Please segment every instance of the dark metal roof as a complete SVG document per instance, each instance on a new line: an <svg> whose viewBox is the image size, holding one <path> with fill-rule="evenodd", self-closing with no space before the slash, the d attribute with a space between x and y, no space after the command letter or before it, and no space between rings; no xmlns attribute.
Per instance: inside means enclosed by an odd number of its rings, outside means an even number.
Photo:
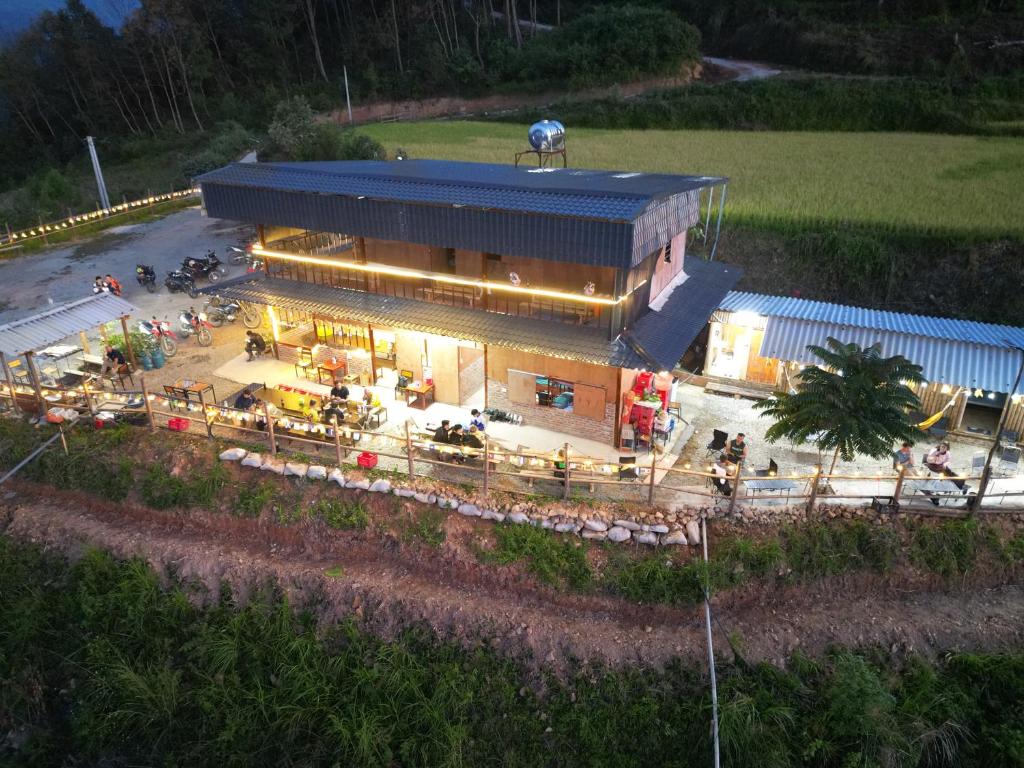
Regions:
<svg viewBox="0 0 1024 768"><path fill-rule="evenodd" d="M218 295L232 299L293 309L396 328L442 335L594 364L620 366L625 359L632 368L643 365L636 356L621 340L611 341L599 329L511 316L463 307L456 307L278 278L256 278L217 289Z"/></svg>
<svg viewBox="0 0 1024 768"><path fill-rule="evenodd" d="M686 258L684 266L688 279L675 288L660 311L651 311L639 318L635 325L624 334L626 340L647 362L646 366L659 370L671 370L675 368L688 347L706 325L712 312L721 305L725 297L742 275L742 269L726 264Z"/></svg>
<svg viewBox="0 0 1024 768"><path fill-rule="evenodd" d="M198 177L207 213L215 217L506 254L604 266L630 267L698 221L700 189L724 182L725 178L561 168L529 168L504 165L428 160L293 163L236 163Z"/></svg>

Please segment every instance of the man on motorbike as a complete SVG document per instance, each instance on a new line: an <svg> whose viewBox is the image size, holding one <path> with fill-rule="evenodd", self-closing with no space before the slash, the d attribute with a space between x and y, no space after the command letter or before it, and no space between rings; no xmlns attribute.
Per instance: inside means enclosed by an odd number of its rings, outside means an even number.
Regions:
<svg viewBox="0 0 1024 768"><path fill-rule="evenodd" d="M101 275L96 275L94 281L93 292L97 294L100 293L109 291L109 288L106 284Z"/></svg>

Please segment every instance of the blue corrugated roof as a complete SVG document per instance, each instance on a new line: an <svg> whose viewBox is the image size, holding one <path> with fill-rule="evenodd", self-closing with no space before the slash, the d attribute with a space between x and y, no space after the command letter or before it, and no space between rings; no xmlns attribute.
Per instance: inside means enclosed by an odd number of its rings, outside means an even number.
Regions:
<svg viewBox="0 0 1024 768"><path fill-rule="evenodd" d="M1024 329L1008 326L875 310L800 299L731 291L720 304L720 309L732 312L752 312L769 318L759 353L764 357L808 363L815 362L806 349L808 345L822 346L828 337L863 346L880 343L884 354L901 355L922 367L924 377L929 381L999 392L1010 392L1021 362L1021 355L1013 346L1024 346ZM1024 391L1024 381L1017 390Z"/></svg>
<svg viewBox="0 0 1024 768"><path fill-rule="evenodd" d="M926 336L939 339L972 343L1004 348L1009 344L1024 347L1024 328L971 321L870 309L790 297L784 297L732 291L725 298L719 308L728 311L748 311L769 317L782 317L823 322L839 325Z"/></svg>

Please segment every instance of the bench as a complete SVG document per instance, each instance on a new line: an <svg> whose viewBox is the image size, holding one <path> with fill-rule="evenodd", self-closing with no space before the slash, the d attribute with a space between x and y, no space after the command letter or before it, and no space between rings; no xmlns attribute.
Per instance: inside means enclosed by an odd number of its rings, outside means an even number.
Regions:
<svg viewBox="0 0 1024 768"><path fill-rule="evenodd" d="M731 395L735 397L743 397L758 400L764 400L771 397L771 392L761 389L746 387L714 381L709 381L705 386L705 392L717 394Z"/></svg>

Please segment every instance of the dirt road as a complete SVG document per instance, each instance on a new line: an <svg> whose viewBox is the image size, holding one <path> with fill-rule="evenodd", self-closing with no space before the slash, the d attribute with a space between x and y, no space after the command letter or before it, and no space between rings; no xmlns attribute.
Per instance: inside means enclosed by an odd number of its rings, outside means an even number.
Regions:
<svg viewBox="0 0 1024 768"><path fill-rule="evenodd" d="M545 588L514 568L483 567L465 552L481 533L480 524L452 515L446 524L448 541L441 550L411 549L385 534L337 532L308 521L288 528L211 513L163 513L130 505L116 505L91 498L47 491L49 501L40 503L40 488L19 485L0 502L0 525L8 536L45 545L74 556L85 546L100 546L120 557L140 556L162 572L171 566L180 579L203 583L214 598L226 582L241 600L270 578L280 583L293 604L315 610L326 623L353 615L365 629L387 637L414 623L428 623L440 637L472 646L481 644L558 669L585 658L614 664L638 662L660 665L677 656L697 660L704 654L703 613L698 607L646 606L599 594L570 594ZM1019 647L1024 639L1024 589L1017 585L992 588L970 583L951 591L939 591L938 585L866 575L820 582L810 587L751 587L714 598L716 651L724 659L730 655L730 638L747 660L783 663L794 650L820 655L830 644L878 645L896 652L936 653L957 648L995 650ZM341 578L326 577L325 569L341 566Z"/></svg>

